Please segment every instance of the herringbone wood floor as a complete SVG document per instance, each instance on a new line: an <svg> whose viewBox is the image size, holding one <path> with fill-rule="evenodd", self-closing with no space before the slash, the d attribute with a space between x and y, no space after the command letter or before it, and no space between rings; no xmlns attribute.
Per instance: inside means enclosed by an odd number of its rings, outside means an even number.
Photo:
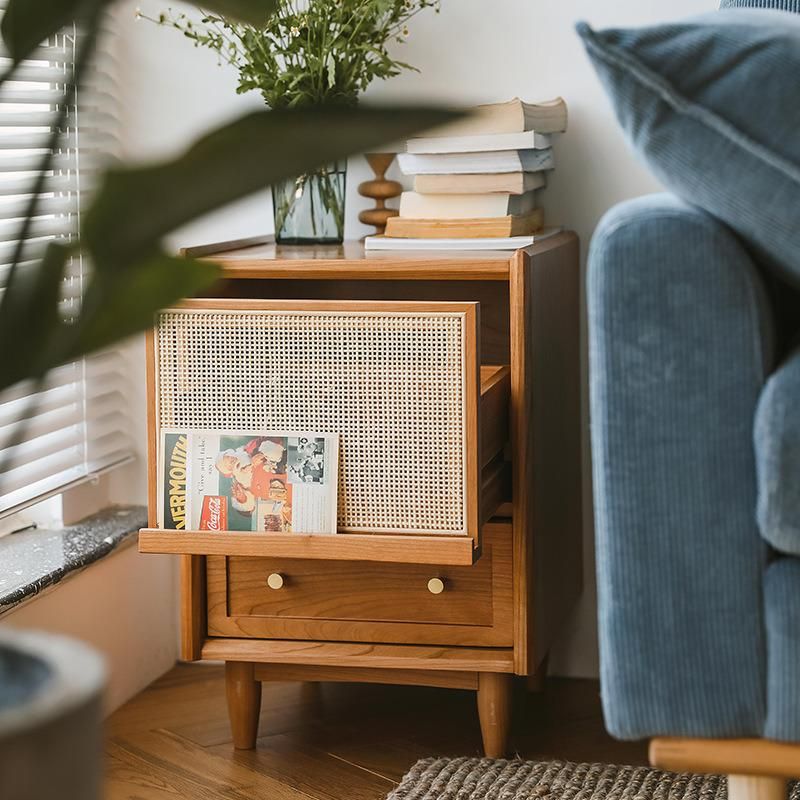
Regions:
<svg viewBox="0 0 800 800"><path fill-rule="evenodd" d="M106 800L317 800L377 800L384 797L418 757L480 754L480 736L473 692L407 687L331 684L265 684L258 749L251 752L233 751L225 705L222 667L213 665L179 665L115 713L108 722ZM543 695L528 694L521 684L516 695L512 741L513 750L524 758L646 764L646 745L614 742L604 731L600 712L598 686L594 681L550 679Z"/></svg>

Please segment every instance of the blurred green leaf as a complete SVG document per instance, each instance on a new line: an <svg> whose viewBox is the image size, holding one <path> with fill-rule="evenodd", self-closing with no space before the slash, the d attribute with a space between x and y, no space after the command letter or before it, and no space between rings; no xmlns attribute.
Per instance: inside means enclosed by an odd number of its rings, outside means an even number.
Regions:
<svg viewBox="0 0 800 800"><path fill-rule="evenodd" d="M105 177L83 221L82 237L98 269L116 270L143 257L167 233L201 215L284 179L294 177L351 154L369 151L415 133L456 119L457 114L429 108L344 108L321 108L254 112L207 135L174 161L143 167L111 170Z"/></svg>
<svg viewBox="0 0 800 800"><path fill-rule="evenodd" d="M44 41L72 22L92 17L105 7L111 4L114 0L9 0L0 28L0 32L10 57L17 63L27 57ZM202 3L202 8L256 26L263 26L269 15L273 13L278 0L208 0Z"/></svg>
<svg viewBox="0 0 800 800"><path fill-rule="evenodd" d="M78 18L91 16L106 4L109 0L9 0L0 28L0 32L10 57L17 63L27 57L44 41Z"/></svg>
<svg viewBox="0 0 800 800"><path fill-rule="evenodd" d="M213 12L227 18L233 18L260 28L264 26L269 16L276 10L278 0L204 0L201 4L203 11Z"/></svg>
<svg viewBox="0 0 800 800"><path fill-rule="evenodd" d="M184 297L193 295L212 284L221 274L221 268L212 262L174 257L159 253L151 256L124 271L110 272L95 272L86 292L79 321L67 352L58 358L59 362L83 356L152 327L155 313Z"/></svg>
<svg viewBox="0 0 800 800"><path fill-rule="evenodd" d="M41 262L34 267L25 267L18 270L13 281L7 288L7 301L4 305L5 312L0 317L0 389L5 388L24 378L43 375L49 365L43 362L48 352L48 343L59 334L62 324L58 312L58 306L65 266L73 253L68 246L53 242L49 245Z"/></svg>

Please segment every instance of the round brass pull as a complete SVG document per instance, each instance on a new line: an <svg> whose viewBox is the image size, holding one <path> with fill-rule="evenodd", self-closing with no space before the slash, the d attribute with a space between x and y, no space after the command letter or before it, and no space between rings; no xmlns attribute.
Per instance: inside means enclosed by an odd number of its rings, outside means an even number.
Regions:
<svg viewBox="0 0 800 800"><path fill-rule="evenodd" d="M279 573L273 573L268 576L267 580L267 584L271 589L276 590L283 588L284 584L284 577Z"/></svg>
<svg viewBox="0 0 800 800"><path fill-rule="evenodd" d="M444 580L438 577L430 578L427 585L429 592L435 595L441 594L445 589L445 584Z"/></svg>

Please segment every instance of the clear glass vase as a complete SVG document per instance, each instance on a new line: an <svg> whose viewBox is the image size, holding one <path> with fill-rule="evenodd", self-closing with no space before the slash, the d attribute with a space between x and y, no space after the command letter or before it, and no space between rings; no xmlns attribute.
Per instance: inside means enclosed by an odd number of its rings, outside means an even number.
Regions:
<svg viewBox="0 0 800 800"><path fill-rule="evenodd" d="M342 243L344 236L344 218L347 162L341 161L272 186L275 234L276 242L283 244L323 244Z"/></svg>

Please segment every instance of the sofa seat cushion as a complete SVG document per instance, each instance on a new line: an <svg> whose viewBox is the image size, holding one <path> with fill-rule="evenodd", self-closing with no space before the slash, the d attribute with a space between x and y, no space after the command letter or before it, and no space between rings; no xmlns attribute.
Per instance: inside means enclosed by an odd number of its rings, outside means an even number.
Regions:
<svg viewBox="0 0 800 800"><path fill-rule="evenodd" d="M786 278L800 285L800 124L798 77L800 73L800 15L772 10L731 8L672 23L638 29L614 29L595 32L582 22L577 28L614 105L616 113L632 144L663 183L686 201L698 205L733 228L764 263L773 266Z"/></svg>
<svg viewBox="0 0 800 800"><path fill-rule="evenodd" d="M764 585L764 604L767 639L767 715L763 736L780 741L800 742L800 637L800 560L792 557L786 557L773 562L767 570Z"/></svg>
<svg viewBox="0 0 800 800"><path fill-rule="evenodd" d="M800 556L800 349L793 352L771 376L762 392L757 410L754 432L758 485L757 518L762 536L777 550L783 553Z"/></svg>

